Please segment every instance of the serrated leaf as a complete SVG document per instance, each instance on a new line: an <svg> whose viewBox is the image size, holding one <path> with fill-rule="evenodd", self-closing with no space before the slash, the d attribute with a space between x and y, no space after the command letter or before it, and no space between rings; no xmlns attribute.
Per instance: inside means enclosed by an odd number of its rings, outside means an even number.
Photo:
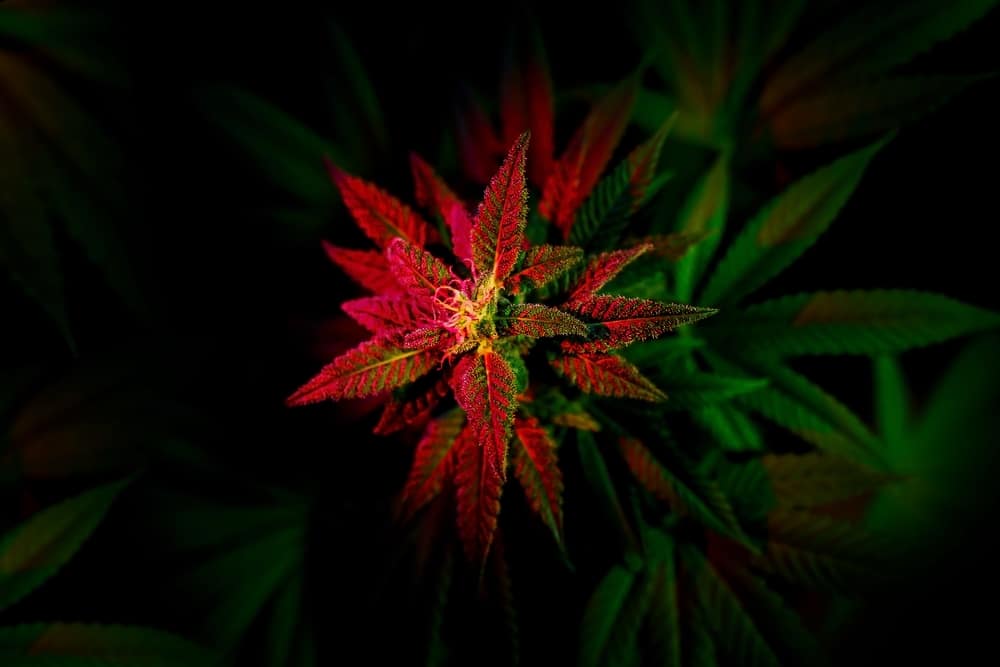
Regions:
<svg viewBox="0 0 1000 667"><path fill-rule="evenodd" d="M599 250L603 250L615 246L625 229L629 219L655 192L652 187L662 146L672 126L675 116L670 116L651 138L637 147L610 173L599 181L593 192L583 203L570 230L569 241L573 244Z"/></svg>
<svg viewBox="0 0 1000 667"><path fill-rule="evenodd" d="M640 550L637 536L619 500L603 457L592 434L587 431L577 431L577 443L581 466L588 484L599 497L601 510L605 516L603 518L610 528L620 536L620 542L626 554L626 560L637 558Z"/></svg>
<svg viewBox="0 0 1000 667"><path fill-rule="evenodd" d="M466 266L471 268L473 263L472 242L472 236L473 220L463 205L453 205L448 214L446 221L450 234L452 249L456 257L462 261Z"/></svg>
<svg viewBox="0 0 1000 667"><path fill-rule="evenodd" d="M909 410L910 401L905 378L898 360L886 354L873 359L873 383L875 407L875 420L879 434L890 450L903 442L910 419Z"/></svg>
<svg viewBox="0 0 1000 667"><path fill-rule="evenodd" d="M740 396L737 400L742 404L792 432L830 454L881 467L878 440L866 425L848 408L817 385L784 365L760 360L752 361L744 360L743 368L755 376L768 378L769 386L758 391Z"/></svg>
<svg viewBox="0 0 1000 667"><path fill-rule="evenodd" d="M459 198L435 171L432 166L416 153L410 153L410 161L412 174L415 186L415 198L418 204L426 209L434 211L441 219L447 222L453 205L463 205Z"/></svg>
<svg viewBox="0 0 1000 667"><path fill-rule="evenodd" d="M563 484L562 475L557 462L557 446L545 428L533 417L515 419L513 445L514 450L513 459L514 473L524 490L530 507L541 517L543 521L552 531L556 541L561 543L563 522L562 503Z"/></svg>
<svg viewBox="0 0 1000 667"><path fill-rule="evenodd" d="M730 172L728 156L724 154L719 157L692 190L680 211L676 225L677 232L699 240L675 266L675 291L678 298L685 301L690 299L699 283L706 267L713 257L722 237L728 213L730 194Z"/></svg>
<svg viewBox="0 0 1000 667"><path fill-rule="evenodd" d="M672 540L658 555L653 577L654 591L648 615L644 622L646 631L647 649L656 664L668 667L682 667L682 625L684 612L681 608L678 593L678 579L676 561Z"/></svg>
<svg viewBox="0 0 1000 667"><path fill-rule="evenodd" d="M354 299L342 302L341 307L345 313L372 333L387 333L403 330L411 330L431 320L430 310L423 301L399 294L392 294Z"/></svg>
<svg viewBox="0 0 1000 667"><path fill-rule="evenodd" d="M358 250L338 247L323 240L323 248L330 260L342 270L354 281L359 285L376 294L381 294L400 291L400 286L393 276L385 262L382 254L374 250Z"/></svg>
<svg viewBox="0 0 1000 667"><path fill-rule="evenodd" d="M312 379L293 393L286 401L288 406L302 405L327 400L338 400L346 398L361 398L390 390L408 383L427 373L434 368L440 355L433 351L414 349L403 349L388 338L374 338L343 354L327 365Z"/></svg>
<svg viewBox="0 0 1000 667"><path fill-rule="evenodd" d="M888 573L887 545L878 543L868 531L855 524L805 512L787 511L775 511L768 519L768 534L764 552L755 559L755 564L795 584L832 592L848 592L857 589L858 585L877 581Z"/></svg>
<svg viewBox="0 0 1000 667"><path fill-rule="evenodd" d="M692 418L704 429L713 435L716 443L725 450L742 452L749 451L759 451L764 449L763 437L754 421L739 408L730 403L707 405L691 413Z"/></svg>
<svg viewBox="0 0 1000 667"><path fill-rule="evenodd" d="M9 607L31 592L55 574L70 560L100 523L116 497L126 485L127 481L108 484L80 494L40 511L0 537L0 610Z"/></svg>
<svg viewBox="0 0 1000 667"><path fill-rule="evenodd" d="M430 421L417 444L409 474L401 494L399 516L405 522L441 492L445 481L453 471L456 453L472 439L473 433L471 429L463 429L466 417L462 411L456 409Z"/></svg>
<svg viewBox="0 0 1000 667"><path fill-rule="evenodd" d="M711 316L716 310L686 305L607 295L598 295L572 304L570 311L584 320L589 332L585 341L564 341L562 345L564 350L575 353L602 352L627 346L633 342L653 340L676 328Z"/></svg>
<svg viewBox="0 0 1000 667"><path fill-rule="evenodd" d="M652 249L652 244L641 244L629 249L612 251L600 254L591 259L586 266L581 276L575 281L567 298L567 304L571 307L575 303L587 300L618 275L623 269L640 256Z"/></svg>
<svg viewBox="0 0 1000 667"><path fill-rule="evenodd" d="M503 154L504 146L497 135L486 113L479 102L468 90L463 90L456 108L456 131L460 164L467 178L476 183L487 183L495 171L500 158Z"/></svg>
<svg viewBox="0 0 1000 667"><path fill-rule="evenodd" d="M232 87L217 86L198 91L197 98L199 108L212 122L253 158L253 163L266 171L272 181L299 200L303 200L315 206L324 206L334 200L328 180L321 168L321 156L328 156L338 164L358 168L345 152L310 129L304 124L267 102L250 93Z"/></svg>
<svg viewBox="0 0 1000 667"><path fill-rule="evenodd" d="M539 207L542 216L554 224L560 231L564 238L568 238L578 209L596 184L627 126L638 91L638 76L631 76L609 92L597 102L555 165L544 187Z"/></svg>
<svg viewBox="0 0 1000 667"><path fill-rule="evenodd" d="M100 667L113 665L117 667L207 667L219 664L219 659L204 649L178 636L155 629L128 626L55 623L24 625L0 628L0 658L7 667L41 667L58 665L62 667Z"/></svg>
<svg viewBox="0 0 1000 667"><path fill-rule="evenodd" d="M548 64L541 36L533 29L528 36L511 40L507 50L500 92L500 113L504 144L512 145L523 132L530 131L532 140L528 153L527 169L530 180L537 187L543 187L551 169L554 155L554 98Z"/></svg>
<svg viewBox="0 0 1000 667"><path fill-rule="evenodd" d="M718 483L696 469L678 455L673 457L669 465L662 464L640 440L629 437L620 437L619 444L623 457L636 478L651 495L668 504L675 510L693 515L711 529L754 548L742 528L732 506Z"/></svg>
<svg viewBox="0 0 1000 667"><path fill-rule="evenodd" d="M457 497L458 531L468 558L482 570L484 566L495 536L503 486L503 478L497 473L495 457L488 445L478 440L475 425L467 425L471 437L461 439L462 446L457 452L457 467L455 478Z"/></svg>
<svg viewBox="0 0 1000 667"><path fill-rule="evenodd" d="M952 97L985 77L975 76L911 76L885 78L867 81L847 81L830 84L819 90L804 94L775 109L765 121L768 125L767 135L778 149L804 149L884 132L913 121L933 111Z"/></svg>
<svg viewBox="0 0 1000 667"><path fill-rule="evenodd" d="M945 7L930 0L919 0L902 4L885 0L867 5L842 21L835 24L796 54L786 60L769 77L761 95L761 109L767 116L812 88L815 84L828 85L833 82L856 81L884 73L960 30L975 21L996 4L995 0L967 0Z"/></svg>
<svg viewBox="0 0 1000 667"><path fill-rule="evenodd" d="M512 146L499 170L490 181L478 210L472 231L472 254L478 282L490 285L500 285L508 277L515 267L524 239L527 210L527 192L525 180L525 167L529 136L526 132Z"/></svg>
<svg viewBox="0 0 1000 667"><path fill-rule="evenodd" d="M598 585L587 604L581 626L581 640L579 662L580 667L612 665L639 665L639 654L638 637L645 616L655 593L654 579L645 573L635 574L620 566L615 566Z"/></svg>
<svg viewBox="0 0 1000 667"><path fill-rule="evenodd" d="M789 265L814 243L833 221L856 188L870 161L884 144L883 140L846 156L800 179L762 208L733 241L703 290L700 301L713 304L726 304L734 302L763 285Z"/></svg>
<svg viewBox="0 0 1000 667"><path fill-rule="evenodd" d="M448 267L440 260L421 248L400 237L396 237L389 242L386 251L386 257L396 281L414 297L432 299L436 294L439 287L449 285L454 277Z"/></svg>
<svg viewBox="0 0 1000 667"><path fill-rule="evenodd" d="M326 166L330 177L340 193L342 200L360 229L380 248L387 248L393 239L401 238L421 248L434 237L434 232L430 225L408 206L379 187L369 182L346 173L327 159Z"/></svg>
<svg viewBox="0 0 1000 667"><path fill-rule="evenodd" d="M621 398L633 398L655 402L664 401L668 397L652 381L642 375L638 368L619 356L615 355L596 353L565 354L549 361L557 372L571 382L585 393Z"/></svg>
<svg viewBox="0 0 1000 667"><path fill-rule="evenodd" d="M856 290L812 293L779 298L752 306L740 312L728 312L699 330L720 344L744 349L754 355L791 356L817 354L856 354L869 355L895 353L994 328L1000 327L1000 314L965 304L937 294L907 290Z"/></svg>
<svg viewBox="0 0 1000 667"><path fill-rule="evenodd" d="M574 335L579 336L586 335L587 329L583 323L571 315L560 310L538 304L521 304L512 306L505 314L496 318L501 334L513 336L520 335L536 338Z"/></svg>
<svg viewBox="0 0 1000 667"><path fill-rule="evenodd" d="M579 263L583 256L583 250L577 247L548 245L534 245L527 249L518 271L512 275L508 282L510 290L515 294L525 288L540 288L555 280Z"/></svg>
<svg viewBox="0 0 1000 667"><path fill-rule="evenodd" d="M670 368L654 374L655 380L671 398L668 408L690 411L694 411L750 393L760 390L768 385L767 379L731 376L692 369Z"/></svg>
<svg viewBox="0 0 1000 667"><path fill-rule="evenodd" d="M446 377L440 374L435 374L421 379L414 385L409 385L399 391L386 405L373 431L377 435L386 435L397 432L426 418L443 397L448 395L450 391Z"/></svg>
<svg viewBox="0 0 1000 667"><path fill-rule="evenodd" d="M507 451L517 405L518 384L514 367L504 355L492 350L465 354L456 365L452 380L452 386L457 401L467 415L478 446L484 450L484 455L492 472L501 484L506 478Z"/></svg>
<svg viewBox="0 0 1000 667"><path fill-rule="evenodd" d="M388 144L385 122L378 99L372 84L372 80L347 33L332 21L327 21L328 38L326 42L333 51L334 66L327 87L327 109L334 120L333 125L340 144L345 146L351 155L377 155L385 152Z"/></svg>
<svg viewBox="0 0 1000 667"><path fill-rule="evenodd" d="M694 585L697 603L710 629L716 649L734 664L779 667L780 661L761 633L755 620L731 587L707 558L693 547L684 544L680 551L689 576Z"/></svg>
<svg viewBox="0 0 1000 667"><path fill-rule="evenodd" d="M830 455L815 452L803 454L767 455L761 459L768 472L774 494L780 508L810 508L819 507L874 493L892 481L894 477L858 463Z"/></svg>

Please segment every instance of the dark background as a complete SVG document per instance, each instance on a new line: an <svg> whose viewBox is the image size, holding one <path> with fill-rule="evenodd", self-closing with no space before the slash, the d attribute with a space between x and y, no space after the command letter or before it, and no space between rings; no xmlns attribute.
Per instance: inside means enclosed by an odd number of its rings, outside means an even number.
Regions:
<svg viewBox="0 0 1000 667"><path fill-rule="evenodd" d="M82 264L70 289L71 317L80 324L80 353L95 356L133 344L147 349L151 369L177 362L188 374L183 385L189 399L224 426L215 446L235 470L319 494L308 580L322 664L332 664L341 652L364 654L366 642L386 648L399 628L395 610L376 608L349 620L377 582L389 527L383 502L400 486L407 462L402 448L368 436L372 417L351 421L333 406L286 413L281 400L317 368L305 347L309 325L334 316L349 287L314 243L286 238L254 212L280 200L257 168L201 113L196 94L207 84L234 83L272 102L322 133L331 121L322 114L326 19L331 18L350 36L368 69L390 131L389 159L364 175L409 198L407 150L434 156L442 136L451 131L456 90L464 83L488 98L497 94L502 49L512 18L530 13L526 7L471 3L448 9L415 3L366 2L319 8L266 3L110 6L122 29L116 47L135 80L125 95L93 100L119 121L114 129L131 165L123 188L134 201L137 219L128 231L154 319L139 324L99 287L99 277ZM996 156L1000 151L1000 105L993 80L972 87L936 113L908 127L877 157L854 197L816 248L759 296L831 288L913 287L941 292L973 304L1000 310L996 287ZM989 642L990 618L973 605L1000 593L987 565L998 553L988 542L992 505L985 504L979 526L931 573L876 603L840 648L847 663L955 658ZM615 80L631 71L642 57L625 13L615 5L567 8L541 3L531 9L544 38L557 91ZM183 627L185 600L160 597L152 610L133 587L150 557L138 551L125 558L110 546L73 564L78 594L71 606L93 613L95 605L121 620ZM999 16L997 12L915 65L946 72L1000 71ZM826 387L865 417L871 414L867 361L836 359L807 369L822 375ZM960 346L948 344L904 356L916 396L922 397ZM576 618L553 617L543 639L530 629L525 640L567 659L575 649ZM40 325L18 329L16 346L28 353L48 354L59 342ZM550 586L570 597L560 608L580 609L566 578L543 566L522 587ZM347 215L337 207L321 236L341 242ZM27 321L39 317L28 302L15 296L8 313ZM557 119L557 147L563 145L576 120ZM40 612L57 601L42 594L33 605ZM86 573L101 570L101 593ZM67 608L65 587L59 590L59 609Z"/></svg>

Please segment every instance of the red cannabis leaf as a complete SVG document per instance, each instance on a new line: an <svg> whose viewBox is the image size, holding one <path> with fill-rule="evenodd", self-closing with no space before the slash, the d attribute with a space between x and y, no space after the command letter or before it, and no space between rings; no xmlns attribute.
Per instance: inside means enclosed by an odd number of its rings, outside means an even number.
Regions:
<svg viewBox="0 0 1000 667"><path fill-rule="evenodd" d="M288 399L290 406L393 392L374 431L383 434L421 427L410 473L399 500L399 517L408 519L451 485L456 490L458 530L468 556L482 567L493 543L509 459L532 508L560 541L562 483L554 440L523 401L538 392L529 385L527 362L541 357L530 352L541 345L559 375L585 394L658 401L666 396L626 360L606 352L640 340L649 340L715 311L598 293L630 262L650 248L649 244L594 255L583 266L584 250L570 246L529 243L526 238L528 133L517 138L487 187L473 219L463 203L429 165L415 155L410 157L418 202L448 225L448 239L439 239L427 223L403 203L373 185L330 166L330 173L354 219L381 251L324 247L332 260L361 285L375 294L345 301L341 308L373 335L371 339L337 357ZM579 157L576 195L583 196L596 180L618 138L625 100L618 91L589 119L573 154ZM512 106L504 113L508 127L524 120ZM655 160L658 145L634 159ZM579 418L577 427L600 428Z"/></svg>

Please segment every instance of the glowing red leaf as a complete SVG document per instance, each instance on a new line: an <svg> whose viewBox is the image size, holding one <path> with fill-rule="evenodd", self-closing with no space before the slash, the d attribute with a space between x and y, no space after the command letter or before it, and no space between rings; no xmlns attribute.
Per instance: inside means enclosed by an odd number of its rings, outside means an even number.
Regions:
<svg viewBox="0 0 1000 667"><path fill-rule="evenodd" d="M522 304L512 306L507 314L496 318L501 331L504 335L523 335L536 338L565 335L585 336L588 330L582 322L565 312L539 304Z"/></svg>
<svg viewBox="0 0 1000 667"><path fill-rule="evenodd" d="M527 191L525 185L525 162L529 136L525 132L511 148L499 171L494 175L485 191L483 200L478 209L472 232L472 253L478 282L488 284L500 284L509 276L515 265L523 243L527 209Z"/></svg>
<svg viewBox="0 0 1000 667"><path fill-rule="evenodd" d="M576 212L581 204L594 187L612 155L628 123L638 90L638 77L630 77L610 92L597 103L572 139L565 152L555 164L543 190L539 211L547 219L553 222L563 234L564 238L568 238Z"/></svg>
<svg viewBox="0 0 1000 667"><path fill-rule="evenodd" d="M442 376L423 390L405 398L393 398L387 403L373 432L378 435L386 435L391 434L418 423L427 418L443 397L448 395L450 391L446 377Z"/></svg>
<svg viewBox="0 0 1000 667"><path fill-rule="evenodd" d="M455 452L459 447L458 439L466 418L461 411L456 409L433 420L428 423L416 448L412 465L400 498L400 519L404 521L411 517L440 493L444 483L450 477L454 464Z"/></svg>
<svg viewBox="0 0 1000 667"><path fill-rule="evenodd" d="M377 294L399 291L400 287L392 275L381 254L374 250L359 250L337 247L323 240L322 245L330 260L343 270L349 277L361 286Z"/></svg>
<svg viewBox="0 0 1000 667"><path fill-rule="evenodd" d="M457 204L452 206L446 219L451 237L453 253L471 269L472 255L472 219L462 204Z"/></svg>
<svg viewBox="0 0 1000 667"><path fill-rule="evenodd" d="M496 475L486 448L477 442L476 430L467 424L465 433L460 434L457 452L457 467L455 477L457 497L457 522L459 535L469 559L483 567L496 534L503 480Z"/></svg>
<svg viewBox="0 0 1000 667"><path fill-rule="evenodd" d="M625 398L633 398L655 402L665 400L667 396L647 378L632 364L619 356L598 353L594 354L565 355L551 360L551 364L559 374L565 377L584 392L598 395Z"/></svg>
<svg viewBox="0 0 1000 667"><path fill-rule="evenodd" d="M436 325L431 325L418 328L409 332L404 335L402 348L407 349L435 349L443 347L454 340L454 335L448 330Z"/></svg>
<svg viewBox="0 0 1000 667"><path fill-rule="evenodd" d="M516 407L517 384L514 369L504 356L492 350L464 355L456 365L452 379L452 386L457 401L466 413L476 436L476 440L483 449L487 460L497 478L503 481L506 476L507 449Z"/></svg>
<svg viewBox="0 0 1000 667"><path fill-rule="evenodd" d="M404 238L421 248L434 234L434 229L408 206L375 185L344 172L328 161L327 169L349 211L361 230L380 248L385 248L394 237Z"/></svg>
<svg viewBox="0 0 1000 667"><path fill-rule="evenodd" d="M431 318L429 301L420 300L400 294L391 294L369 297L364 297L346 301L341 304L341 309L357 322L373 333L388 333L400 329L410 330L426 324Z"/></svg>
<svg viewBox="0 0 1000 667"><path fill-rule="evenodd" d="M715 309L611 295L598 295L572 304L569 310L586 321L588 332L587 341L566 340L562 344L563 349L572 352L603 352L625 346L634 342L655 339L677 327L703 319L715 313Z"/></svg>
<svg viewBox="0 0 1000 667"><path fill-rule="evenodd" d="M531 131L532 143L528 155L528 174L531 181L537 187L544 185L552 165L554 153L554 100L548 64L538 35L532 35L528 49L518 49L514 44L508 52L505 64L505 72L501 83L500 110L504 144L510 145L525 131Z"/></svg>
<svg viewBox="0 0 1000 667"><path fill-rule="evenodd" d="M572 303L585 300L593 295L614 278L623 269L636 258L653 248L651 244L642 244L630 249L607 252L596 256L588 264L583 274L577 281L571 290L568 301Z"/></svg>
<svg viewBox="0 0 1000 667"><path fill-rule="evenodd" d="M291 395L286 402L291 406L308 404L328 399L335 400L366 397L404 385L429 372L437 363L440 354L432 351L402 349L388 338L376 338L363 343L342 355L326 366L312 379Z"/></svg>
<svg viewBox="0 0 1000 667"><path fill-rule="evenodd" d="M524 490L530 507L537 513L552 531L558 541L561 540L563 519L562 514L562 506L563 482L557 459L556 445L545 428L540 425L536 418L520 418L515 421L513 445L513 465L514 473Z"/></svg>
<svg viewBox="0 0 1000 667"><path fill-rule="evenodd" d="M427 209L432 210L446 221L453 205L461 205L461 201L429 164L415 153L410 153L411 167L415 185L415 197L418 204Z"/></svg>
<svg viewBox="0 0 1000 667"><path fill-rule="evenodd" d="M574 266L582 259L583 255L582 249L570 246L539 245L530 247L526 252L521 265L521 269L510 278L507 282L512 293L516 293L526 287L540 287L555 279Z"/></svg>
<svg viewBox="0 0 1000 667"><path fill-rule="evenodd" d="M467 93L457 112L457 128L459 156L462 167L467 177L474 182L481 183L487 182L495 170L503 150L503 145L492 126L485 112L472 95Z"/></svg>
<svg viewBox="0 0 1000 667"><path fill-rule="evenodd" d="M394 276L398 283L412 295L419 298L433 298L438 288L449 283L454 278L448 267L440 260L421 248L401 238L394 238L389 244L386 255Z"/></svg>

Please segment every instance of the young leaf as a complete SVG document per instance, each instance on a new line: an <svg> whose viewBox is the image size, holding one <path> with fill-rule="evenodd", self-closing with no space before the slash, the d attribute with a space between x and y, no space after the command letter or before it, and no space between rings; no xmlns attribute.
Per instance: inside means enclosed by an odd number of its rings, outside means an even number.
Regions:
<svg viewBox="0 0 1000 667"><path fill-rule="evenodd" d="M415 185L415 197L418 204L426 209L432 210L443 220L448 221L452 207L456 205L462 206L462 202L458 197L428 163L415 153L410 153L411 169Z"/></svg>
<svg viewBox="0 0 1000 667"><path fill-rule="evenodd" d="M331 162L327 160L326 165L331 179L337 187L344 203L361 230L380 248L386 248L394 238L402 238L419 247L423 247L433 236L433 228L408 206L375 185L342 171Z"/></svg>
<svg viewBox="0 0 1000 667"><path fill-rule="evenodd" d="M630 249L607 252L596 256L587 265L583 273L573 286L567 300L568 305L584 301L591 297L609 282L634 260L653 248L651 244L641 244Z"/></svg>
<svg viewBox="0 0 1000 667"><path fill-rule="evenodd" d="M571 315L557 309L537 304L521 304L512 306L507 313L496 318L502 334L514 336L523 335L535 338L576 335L582 336L587 334L587 329L583 323Z"/></svg>
<svg viewBox="0 0 1000 667"><path fill-rule="evenodd" d="M386 295L360 298L346 301L341 304L342 310L353 319L371 332L387 334L394 331L411 330L430 320L431 315L425 302L403 295L392 294Z"/></svg>
<svg viewBox="0 0 1000 667"><path fill-rule="evenodd" d="M562 499L563 487L562 476L557 461L556 444L547 431L534 417L515 419L513 442L514 448L513 461L514 473L524 490L529 504L551 530L557 542L562 542Z"/></svg>
<svg viewBox="0 0 1000 667"><path fill-rule="evenodd" d="M358 250L339 247L323 241L323 248L331 261L339 267L353 280L359 285L376 294L382 294L392 292L398 292L400 288L385 262L382 254L374 250Z"/></svg>
<svg viewBox="0 0 1000 667"><path fill-rule="evenodd" d="M638 481L656 498L670 505L676 511L689 513L710 528L743 543L753 550L757 550L743 530L731 504L721 488L715 480L710 479L678 456L667 466L659 462L642 442L634 438L621 437L619 444L623 457Z"/></svg>
<svg viewBox="0 0 1000 667"><path fill-rule="evenodd" d="M629 219L654 192L652 186L661 149L675 117L671 115L650 139L633 150L627 158L599 182L592 193L582 204L570 232L569 241L574 244L594 249L606 249L614 246L624 231Z"/></svg>
<svg viewBox="0 0 1000 667"><path fill-rule="evenodd" d="M529 179L537 187L543 186L551 169L554 155L554 100L548 64L540 36L535 32L520 40L512 40L506 55L504 75L501 82L500 111L504 145L512 145L523 132L530 131L533 140L529 149L527 166Z"/></svg>
<svg viewBox="0 0 1000 667"><path fill-rule="evenodd" d="M935 294L906 290L825 291L786 297L764 302L714 320L700 331L720 343L747 349L750 354L789 356L816 354L855 354L870 355L899 352L1000 326L1000 314L972 306Z"/></svg>
<svg viewBox="0 0 1000 667"><path fill-rule="evenodd" d="M552 359L550 363L560 375L566 378L585 393L622 398L633 398L655 402L666 400L667 396L651 381L647 378L633 365L624 359L615 355L605 354L584 354L563 355Z"/></svg>
<svg viewBox="0 0 1000 667"><path fill-rule="evenodd" d="M582 249L570 246L534 245L526 251L519 270L507 281L510 291L516 294L523 289L543 287L559 277L567 271L577 265L584 255Z"/></svg>
<svg viewBox="0 0 1000 667"><path fill-rule="evenodd" d="M632 76L625 80L597 103L571 140L566 150L554 166L544 187L539 209L543 217L555 224L562 233L564 238L568 238L579 207L597 182L627 126L638 91L638 76Z"/></svg>
<svg viewBox="0 0 1000 667"><path fill-rule="evenodd" d="M398 283L413 297L432 299L435 295L438 287L449 284L453 277L450 270L443 262L426 251L402 238L397 237L390 241L386 250L386 258Z"/></svg>
<svg viewBox="0 0 1000 667"><path fill-rule="evenodd" d="M588 331L587 339L583 341L568 340L563 342L563 349L572 353L602 352L623 347L635 342L652 340L661 336L679 326L691 323L713 315L717 311L713 309L617 296L598 295L582 301L573 303L570 309L574 314L584 318Z"/></svg>
<svg viewBox="0 0 1000 667"><path fill-rule="evenodd" d="M219 664L219 657L177 636L161 631L147 628L123 626L55 623L23 625L0 628L0 660L12 667L35 665L58 665L62 667L90 667L98 665L114 665L118 667L211 667Z"/></svg>
<svg viewBox="0 0 1000 667"><path fill-rule="evenodd" d="M55 574L70 560L100 523L115 499L128 482L115 482L88 491L40 511L0 537L0 610L9 607L31 592Z"/></svg>
<svg viewBox="0 0 1000 667"><path fill-rule="evenodd" d="M455 452L470 444L473 434L471 429L463 428L465 417L461 410L455 409L429 422L416 448L412 465L400 499L400 517L403 521L407 520L439 494L454 465Z"/></svg>
<svg viewBox="0 0 1000 667"><path fill-rule="evenodd" d="M682 302L691 298L722 237L727 217L730 194L730 173L728 156L723 153L694 188L680 211L676 228L681 234L700 239L682 259L678 260L675 269L675 293Z"/></svg>
<svg viewBox="0 0 1000 667"><path fill-rule="evenodd" d="M478 447L484 450L484 457L493 473L501 484L506 478L507 449L517 404L518 384L514 368L504 355L492 350L464 355L457 364L452 379L452 386L457 401L467 415Z"/></svg>
<svg viewBox="0 0 1000 667"><path fill-rule="evenodd" d="M893 477L863 465L834 456L815 452L803 454L767 455L761 459L770 477L772 489L779 507L790 509L797 508L805 509L819 507L874 493L892 481Z"/></svg>
<svg viewBox="0 0 1000 667"><path fill-rule="evenodd" d="M811 246L832 222L856 188L871 159L886 142L883 140L844 157L799 180L761 209L732 243L712 275L701 296L701 302L716 304L731 303L754 291L783 270Z"/></svg>
<svg viewBox="0 0 1000 667"><path fill-rule="evenodd" d="M458 531L469 559L478 565L481 571L484 566L495 536L503 486L503 480L497 471L493 455L486 444L478 440L474 423L467 427L471 437L461 437L461 447L457 452L457 468L455 477L457 497Z"/></svg>
<svg viewBox="0 0 1000 667"><path fill-rule="evenodd" d="M478 281L494 285L502 283L511 273L516 263L523 243L527 209L527 193L525 181L525 165L529 136L526 132L513 145L499 171L492 178L478 209L472 232L472 253Z"/></svg>
<svg viewBox="0 0 1000 667"><path fill-rule="evenodd" d="M303 405L329 399L336 400L347 398L363 398L404 385L429 372L435 365L439 356L436 352L417 349L403 349L387 338L375 338L364 343L342 355L326 366L312 379L293 393L286 401L288 406Z"/></svg>

